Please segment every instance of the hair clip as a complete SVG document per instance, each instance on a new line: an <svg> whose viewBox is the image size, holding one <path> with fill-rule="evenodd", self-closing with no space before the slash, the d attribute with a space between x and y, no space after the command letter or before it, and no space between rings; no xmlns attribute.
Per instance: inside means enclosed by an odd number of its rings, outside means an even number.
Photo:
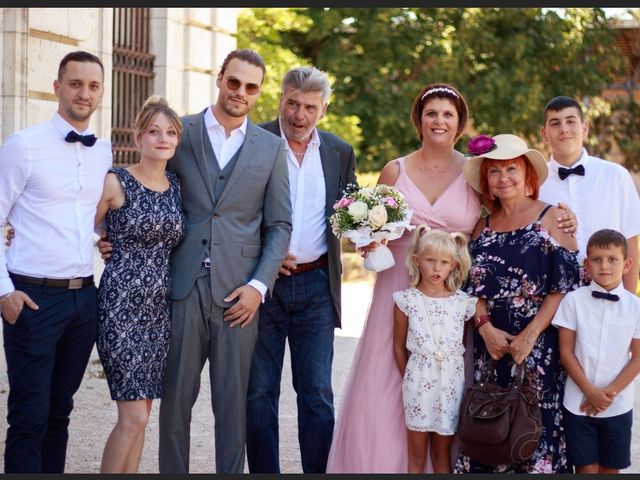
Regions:
<svg viewBox="0 0 640 480"><path fill-rule="evenodd" d="M432 228L427 225L423 225L419 227L420 229L420 236L421 236L430 231L431 229Z"/></svg>
<svg viewBox="0 0 640 480"><path fill-rule="evenodd" d="M450 95L458 99L459 99L459 95L451 89L446 87L435 87L428 90L422 95L421 100L421 101L427 96L432 94L443 93Z"/></svg>

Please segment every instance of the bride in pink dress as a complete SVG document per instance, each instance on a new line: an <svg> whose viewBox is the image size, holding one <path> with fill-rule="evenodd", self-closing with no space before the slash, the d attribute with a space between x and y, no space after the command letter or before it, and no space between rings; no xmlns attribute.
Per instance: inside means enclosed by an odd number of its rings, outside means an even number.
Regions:
<svg viewBox="0 0 640 480"><path fill-rule="evenodd" d="M405 232L404 236L387 244L394 256L396 266L377 274L367 319L354 357L342 402L339 408L326 473L406 473L408 468L407 439L402 398L402 377L395 363L393 352L393 292L407 288L409 280L404 261L411 239L411 232ZM450 85L439 83L424 87L413 102L411 118L422 144L420 149L388 163L381 172L378 183L393 185L403 193L413 212L412 225L425 223L435 229L464 232L468 237L480 215L480 204L477 196L462 174L465 157L454 149L454 145L466 127L469 112L464 97ZM455 458L457 446L453 445L451 458ZM431 462L427 460L427 471L432 471Z"/></svg>

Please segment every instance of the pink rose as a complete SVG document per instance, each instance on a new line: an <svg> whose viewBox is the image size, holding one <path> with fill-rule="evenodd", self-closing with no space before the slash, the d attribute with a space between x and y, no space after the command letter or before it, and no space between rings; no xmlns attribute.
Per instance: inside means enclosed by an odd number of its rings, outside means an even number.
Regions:
<svg viewBox="0 0 640 480"><path fill-rule="evenodd" d="M353 204L353 200L350 198L342 197L334 206L335 209L337 205L337 208L347 208L352 202Z"/></svg>
<svg viewBox="0 0 640 480"><path fill-rule="evenodd" d="M383 201L385 205L390 206L388 207L396 208L398 205L395 199L391 197L384 197Z"/></svg>

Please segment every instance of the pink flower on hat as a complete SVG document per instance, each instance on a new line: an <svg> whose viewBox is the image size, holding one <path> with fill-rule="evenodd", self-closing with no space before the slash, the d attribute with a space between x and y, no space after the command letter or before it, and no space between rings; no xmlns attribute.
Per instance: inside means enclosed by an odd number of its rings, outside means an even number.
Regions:
<svg viewBox="0 0 640 480"><path fill-rule="evenodd" d="M467 149L469 154L475 156L479 156L487 153L493 150L497 147L495 141L492 137L485 135L478 135L472 139L468 142Z"/></svg>

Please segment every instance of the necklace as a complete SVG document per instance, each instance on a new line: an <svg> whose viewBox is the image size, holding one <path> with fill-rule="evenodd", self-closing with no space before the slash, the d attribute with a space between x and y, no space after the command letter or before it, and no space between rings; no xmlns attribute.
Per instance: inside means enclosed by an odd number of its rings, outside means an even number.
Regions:
<svg viewBox="0 0 640 480"><path fill-rule="evenodd" d="M430 315L427 316L427 321L429 325L431 332L431 336L436 350L434 354L434 358L438 363L442 363L446 358L446 354L442 350L442 337L444 328L444 306L440 306L443 308L439 310L437 306L435 311L437 319L440 320L440 325L439 334L436 339L433 322L432 324L431 320ZM427 301L433 297L428 297L425 295L423 300L426 306ZM447 296L442 298L448 298Z"/></svg>
<svg viewBox="0 0 640 480"><path fill-rule="evenodd" d="M304 145L303 146L303 151L301 152L296 152L293 147L290 141L288 146L290 150L297 159L301 159L304 158L306 152L308 147L308 143ZM298 143L295 143L299 146L301 146L302 141Z"/></svg>

